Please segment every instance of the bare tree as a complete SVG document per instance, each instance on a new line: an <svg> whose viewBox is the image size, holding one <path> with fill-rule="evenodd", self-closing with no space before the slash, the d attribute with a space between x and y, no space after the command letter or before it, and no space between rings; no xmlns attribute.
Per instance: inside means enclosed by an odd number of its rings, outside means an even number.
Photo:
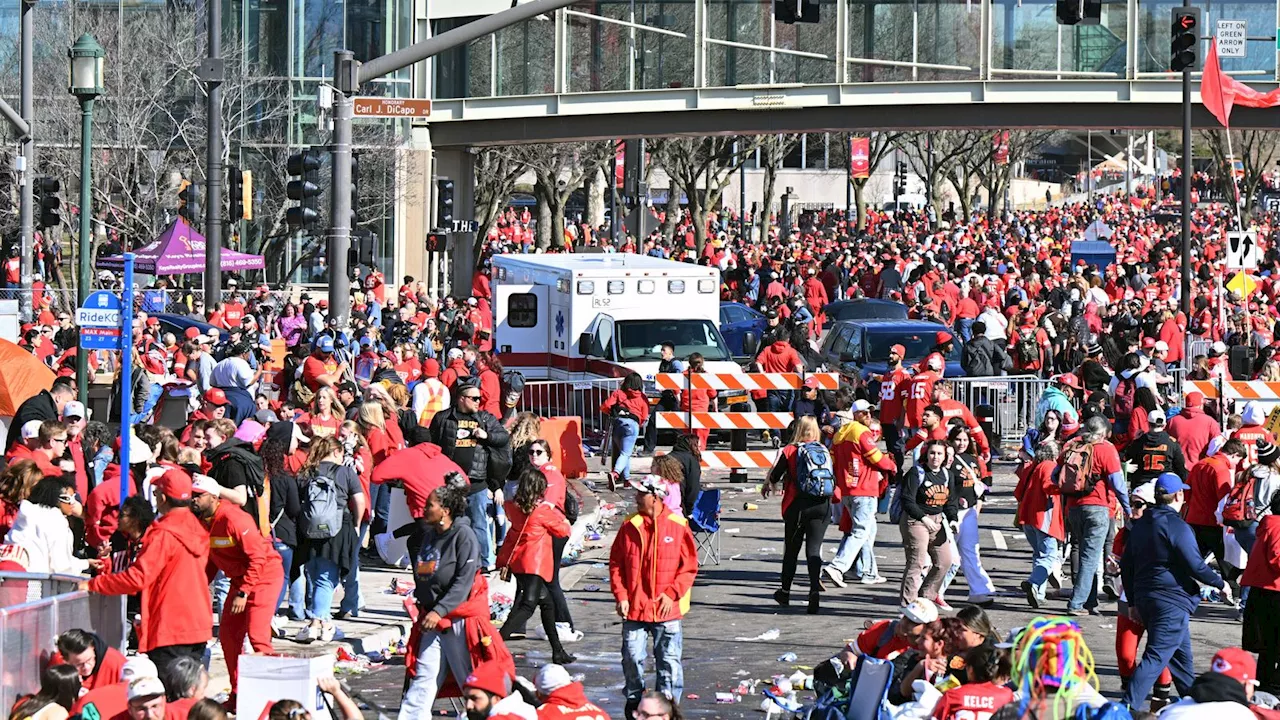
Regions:
<svg viewBox="0 0 1280 720"><path fill-rule="evenodd" d="M473 250L477 263L481 257L489 231L493 228L514 191L517 181L528 169L524 155L524 146L488 147L481 149L476 158L475 171L476 182L475 199L477 229L475 237Z"/></svg>
<svg viewBox="0 0 1280 720"><path fill-rule="evenodd" d="M689 213L694 227L696 249L700 253L706 242L706 224L708 212L718 205L721 196L731 177L750 156L754 155L762 140L758 137L706 136L702 137L677 137L656 139L649 142L653 158L667 173L671 181L670 191L673 195L682 189L687 197Z"/></svg>
<svg viewBox="0 0 1280 720"><path fill-rule="evenodd" d="M903 152L913 171L924 180L928 202L937 210L941 203L942 181L951 179L956 165L962 162L972 163L969 155L989 136L979 131L943 130L945 131L904 133L895 138L895 143Z"/></svg>
<svg viewBox="0 0 1280 720"><path fill-rule="evenodd" d="M1224 197L1235 198L1235 192L1231 178L1235 175L1240 194L1242 216L1246 219L1251 216L1254 202L1264 174L1273 166L1279 154L1275 134L1267 131L1214 129L1199 132L1200 139L1209 147L1216 169L1214 175ZM1228 151L1226 138L1229 131L1234 157ZM1238 173L1234 165L1233 160L1240 163Z"/></svg>
<svg viewBox="0 0 1280 720"><path fill-rule="evenodd" d="M994 134L991 150L986 161L979 164L975 170L980 186L986 187L987 195L988 213L994 212L1000 198L1012 184L1014 166L1030 157L1034 151L1059 139L1065 133L1057 130L1011 130L1008 135L1008 158L1006 163L1001 164L996 161Z"/></svg>
<svg viewBox="0 0 1280 720"><path fill-rule="evenodd" d="M534 194L539 202L538 247L562 247L564 243L565 209L573 192L580 187L588 176L598 171L614 156L614 141L594 141L590 142L532 145L525 148L525 163L535 174ZM546 222L542 222L544 204L546 209Z"/></svg>

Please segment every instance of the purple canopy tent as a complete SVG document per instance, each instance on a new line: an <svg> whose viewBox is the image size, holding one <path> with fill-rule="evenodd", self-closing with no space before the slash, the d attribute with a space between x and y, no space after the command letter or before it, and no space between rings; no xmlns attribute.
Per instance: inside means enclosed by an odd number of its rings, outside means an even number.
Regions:
<svg viewBox="0 0 1280 720"><path fill-rule="evenodd" d="M204 273L206 242L204 237L189 226L183 218L178 217L154 242L135 250L135 272L156 276L167 275L197 274ZM221 252L221 270L226 271L238 271L264 269L265 263L263 256L243 253L224 248ZM99 258L95 266L100 269L123 270L123 255Z"/></svg>

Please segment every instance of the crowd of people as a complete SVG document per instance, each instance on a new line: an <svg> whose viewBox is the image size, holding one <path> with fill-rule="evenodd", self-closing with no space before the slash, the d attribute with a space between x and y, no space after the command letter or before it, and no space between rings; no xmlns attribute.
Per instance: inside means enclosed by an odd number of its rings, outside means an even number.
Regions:
<svg viewBox="0 0 1280 720"><path fill-rule="evenodd" d="M948 384L947 361L958 349L969 375L1036 375L1047 382L1018 455L1017 519L1034 551L1021 593L1032 610L1049 607L1055 587L1073 579L1062 613L1084 617L1118 601L1116 643L1126 702L1134 709L1169 695L1196 696L1188 623L1207 586L1240 603L1244 649L1260 654L1254 678L1268 692L1280 691L1280 567L1280 526L1271 524L1280 484L1280 452L1257 403L1231 409L1179 390L1179 381L1240 374L1226 348L1251 346L1244 377L1280 378L1275 331L1280 264L1267 215L1254 221L1266 248L1258 290L1247 298L1225 292L1222 256L1231 208L1210 204L1194 209L1190 314L1180 312L1179 231L1123 197L1103 196L1094 203L969 218L871 212L864 230L834 212L807 212L763 243L741 237L742 217L713 213L701 229L687 215L670 222L675 231L609 245L606 234L579 227L573 241L715 266L722 270L722 297L760 309L768 325L753 367L763 372L812 371L829 301L859 297L889 298L941 326L924 358L891 346L886 373L827 392L810 382L795 391L752 392L756 409L794 413L763 493L780 492L784 549L777 604L789 605L802 548L807 570L807 611L822 613L822 592L889 580L875 549L880 513L901 529L904 550L898 597L904 617L859 648L879 658L888 646L924 659L896 683L904 701L954 655L958 687L1013 684L1039 661L998 643L980 612L1001 592L983 567L978 527L1000 450ZM339 327L326 299L234 285L225 302L187 310L208 322L177 337L141 306L135 316L133 405L92 419L74 384L78 336L69 315L43 310L22 342L57 372L54 384L22 404L11 424L0 482L0 560L6 569L84 574L89 591L129 596L133 647L165 676L172 665L201 661L216 626L234 693L240 646L267 653L292 618L300 643L334 639L334 619L362 613L361 560L407 561L416 576L416 614L402 718L422 713L444 692L461 692L473 718L518 715L576 703L574 684L552 669L577 662L565 646L581 639L558 576L581 499L559 470L538 416L516 411L525 380L497 357L488 263L483 263L466 295L437 298L411 276L393 293L377 270L356 278L348 327ZM705 431L680 436L646 474L632 473L633 456L654 453L658 435L642 377L632 373L601 408L611 418L609 485L634 490L637 511L622 523L610 553L610 586L621 618L627 717L677 717L683 684L681 624L699 568L689 519L701 488L699 457L711 439ZM553 659L532 690L520 683L507 643L525 641L536 614ZM1102 224L1110 234L1117 262L1101 266L1072 261L1070 243ZM491 252L532 250L527 220L511 212L494 229ZM190 386L190 413L180 428L158 423L163 387ZM490 618L489 586L498 578L515 580L514 606L498 630ZM714 391L664 393L657 408L703 410L719 406ZM1070 620L1028 630L1079 652ZM663 346L661 372L702 372L702 356L679 357ZM135 426L126 459L109 424L127 417ZM821 546L831 523L840 526L839 549L824 563ZM958 612L944 598L961 574L969 592ZM116 357L91 352L90 373L115 369ZM1207 352L1187 357L1188 339L1203 339ZM650 685L642 672L651 652L658 672ZM968 703L947 688L940 708Z"/></svg>

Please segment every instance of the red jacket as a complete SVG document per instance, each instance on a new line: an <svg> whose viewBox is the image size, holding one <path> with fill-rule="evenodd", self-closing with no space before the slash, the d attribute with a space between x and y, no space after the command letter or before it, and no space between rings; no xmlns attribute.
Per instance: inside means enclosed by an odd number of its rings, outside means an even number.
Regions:
<svg viewBox="0 0 1280 720"><path fill-rule="evenodd" d="M1268 515L1260 519L1253 551L1249 553L1249 560L1240 581L1241 586L1264 588L1273 591L1280 591L1280 516Z"/></svg>
<svg viewBox="0 0 1280 720"><path fill-rule="evenodd" d="M870 429L858 422L854 421L844 424L833 437L833 461L838 497L879 497L881 491L879 479L897 473L894 457L880 451Z"/></svg>
<svg viewBox="0 0 1280 720"><path fill-rule="evenodd" d="M543 704L537 708L538 720L609 720L610 716L604 710L587 699L584 687L581 682L573 682L568 685L555 689L545 698Z"/></svg>
<svg viewBox="0 0 1280 720"><path fill-rule="evenodd" d="M120 682L120 675L125 662L125 656L118 650L100 641L95 646L98 657L93 673L87 678L81 677L82 691L86 692L96 689L107 687ZM49 659L48 665L62 664L66 662L60 652L55 650Z"/></svg>
<svg viewBox="0 0 1280 720"><path fill-rule="evenodd" d="M564 515L550 502L543 500L528 515L512 500L508 500L504 505L510 525L496 559L497 567L510 569L512 573L537 575L548 582L554 574L556 560L552 546L552 537L568 538L571 528Z"/></svg>
<svg viewBox="0 0 1280 720"><path fill-rule="evenodd" d="M1232 486L1232 470L1219 454L1204 459L1192 467L1188 475L1184 519L1189 525L1217 526L1216 509L1219 501L1229 493Z"/></svg>
<svg viewBox="0 0 1280 720"><path fill-rule="evenodd" d="M1017 516L1017 524L1033 527L1060 541L1065 541L1064 504L1052 477L1056 464L1052 459L1025 466L1019 471L1019 480L1013 494L1018 501Z"/></svg>
<svg viewBox="0 0 1280 720"><path fill-rule="evenodd" d="M489 587L483 574L477 572L469 597L445 617L447 621L465 620L464 633L472 668L487 662L496 662L503 666L511 678L516 675L514 660L501 637L490 622L489 597ZM405 666L406 670L405 685L406 689L416 674L416 658L422 634L422 626L416 620L412 625L406 647ZM457 680L449 672L437 695L437 699L458 696L462 693ZM414 618L423 611L421 606L415 606L410 613Z"/></svg>
<svg viewBox="0 0 1280 720"><path fill-rule="evenodd" d="M470 377L470 373L463 359L458 358L453 361L449 362L441 374L440 379L443 384L448 388L451 394L454 392L454 387L459 379Z"/></svg>
<svg viewBox="0 0 1280 720"><path fill-rule="evenodd" d="M259 530L255 521L244 509L222 500L209 524L209 562L206 570L210 581L219 569L231 580L233 592L245 591L252 594L260 590L275 598L283 581L283 569L281 557L272 544Z"/></svg>
<svg viewBox="0 0 1280 720"><path fill-rule="evenodd" d="M118 527L119 509L121 503L120 492L120 465L113 463L106 466L103 475L103 480L87 495L84 506L85 542L88 547L97 548L113 534ZM135 494L134 484L130 483L127 488L129 497Z"/></svg>
<svg viewBox="0 0 1280 720"><path fill-rule="evenodd" d="M681 618L689 610L692 586L698 570L697 549L685 517L662 508L654 520L635 513L625 521L617 533L610 552L610 588L616 600L630 602L626 619L641 622L662 622ZM669 613L661 614L657 597L664 594L675 600Z"/></svg>
<svg viewBox="0 0 1280 720"><path fill-rule="evenodd" d="M442 453L441 447L432 443L422 443L393 453L374 467L371 480L375 484L399 481L403 487L409 511L412 517L421 518L425 511L426 502L430 493L444 484L444 476L451 472L458 472L467 477L462 468Z"/></svg>
<svg viewBox="0 0 1280 720"><path fill-rule="evenodd" d="M1182 449L1187 467L1192 467L1201 460L1211 438L1221 435L1221 429L1219 423L1200 408L1188 408L1184 409L1168 421L1167 432L1176 441Z"/></svg>
<svg viewBox="0 0 1280 720"><path fill-rule="evenodd" d="M498 418L502 417L501 401L502 397L500 378L496 372L489 368L485 368L479 372L481 399L481 409L490 413Z"/></svg>
<svg viewBox="0 0 1280 720"><path fill-rule="evenodd" d="M139 650L143 652L168 645L206 643L212 635L211 599L206 571L209 549L209 535L202 523L187 508L174 508L154 522L143 536L141 553L126 571L95 577L89 581L89 589L100 594L117 595L141 593L142 623L139 629Z"/></svg>
<svg viewBox="0 0 1280 720"><path fill-rule="evenodd" d="M601 412L607 415L614 406L620 406L625 408L636 418L639 425L644 426L648 419L649 409L648 400L643 391L639 390L626 391L618 389L609 396L601 407Z"/></svg>
<svg viewBox="0 0 1280 720"><path fill-rule="evenodd" d="M1245 425L1233 433L1232 438L1240 440L1245 446L1247 453L1247 465L1257 464L1257 445L1259 441L1264 440L1273 444L1275 440L1270 432L1260 425Z"/></svg>

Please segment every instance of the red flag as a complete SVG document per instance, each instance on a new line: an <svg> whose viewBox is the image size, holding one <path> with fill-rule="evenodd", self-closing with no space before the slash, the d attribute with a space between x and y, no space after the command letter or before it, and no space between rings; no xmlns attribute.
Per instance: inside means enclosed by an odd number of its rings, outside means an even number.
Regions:
<svg viewBox="0 0 1280 720"><path fill-rule="evenodd" d="M1216 47L1216 38L1211 38L1208 55L1205 62L1200 89L1203 104L1210 113L1225 127L1229 127L1229 118L1234 102L1234 92L1224 88L1224 76L1221 70Z"/></svg>
<svg viewBox="0 0 1280 720"><path fill-rule="evenodd" d="M871 169L869 162L869 138L863 137L853 137L849 139L850 147L850 175L855 178L869 178Z"/></svg>

